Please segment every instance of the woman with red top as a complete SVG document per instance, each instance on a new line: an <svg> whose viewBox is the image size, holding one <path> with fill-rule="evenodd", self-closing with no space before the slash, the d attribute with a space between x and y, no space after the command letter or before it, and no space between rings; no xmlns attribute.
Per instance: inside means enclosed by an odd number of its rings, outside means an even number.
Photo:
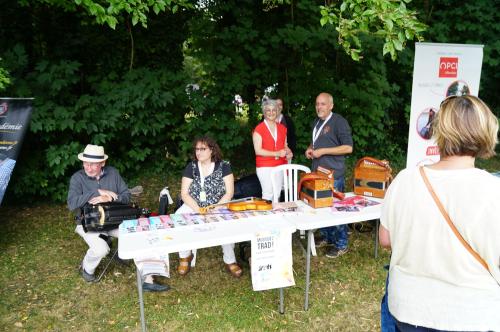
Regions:
<svg viewBox="0 0 500 332"><path fill-rule="evenodd" d="M267 99L262 102L262 108L264 119L254 130L253 135L253 143L256 156L256 172L262 188L262 198L272 200L273 198L273 189L271 181L271 174L273 167L279 166L287 163L287 159L291 159L293 156L292 151L288 148L286 139L287 133L286 127L280 123L276 123L277 115L277 104L275 100ZM282 183L283 179L281 176L276 178L279 188Z"/></svg>

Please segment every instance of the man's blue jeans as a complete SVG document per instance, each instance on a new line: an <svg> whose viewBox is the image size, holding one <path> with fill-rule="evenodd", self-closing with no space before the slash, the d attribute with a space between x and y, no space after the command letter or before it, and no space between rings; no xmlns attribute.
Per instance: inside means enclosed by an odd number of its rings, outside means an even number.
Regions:
<svg viewBox="0 0 500 332"><path fill-rule="evenodd" d="M347 225L341 225L337 226L328 227L320 229L320 233L323 237L329 244L333 244L338 250L346 249L348 245L348 229ZM345 184L344 178L339 178L334 181L334 187L337 191L344 192Z"/></svg>

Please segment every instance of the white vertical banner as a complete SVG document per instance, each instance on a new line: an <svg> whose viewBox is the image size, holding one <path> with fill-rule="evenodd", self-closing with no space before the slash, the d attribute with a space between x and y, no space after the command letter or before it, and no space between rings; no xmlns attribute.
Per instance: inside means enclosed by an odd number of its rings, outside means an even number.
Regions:
<svg viewBox="0 0 500 332"><path fill-rule="evenodd" d="M439 161L439 150L435 142L431 137L432 133L431 123L439 110L440 103L447 97L453 95L478 95L483 55L483 45L442 44L434 43L416 43L412 91L407 158L407 167L409 168L421 165L431 164Z"/></svg>
<svg viewBox="0 0 500 332"><path fill-rule="evenodd" d="M273 229L271 230L264 230L257 232L251 242L251 271L253 290L258 291L270 289L287 287L295 285L293 274L293 270L292 245L291 247L292 236L291 232L280 229Z"/></svg>

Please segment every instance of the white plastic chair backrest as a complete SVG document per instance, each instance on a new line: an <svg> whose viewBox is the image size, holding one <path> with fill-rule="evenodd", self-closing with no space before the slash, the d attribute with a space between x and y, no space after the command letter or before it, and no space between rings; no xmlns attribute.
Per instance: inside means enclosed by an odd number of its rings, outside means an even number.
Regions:
<svg viewBox="0 0 500 332"><path fill-rule="evenodd" d="M294 164L285 164L273 168L271 175L271 180L273 188L273 202L278 202L280 197L281 188L277 188L278 186L276 182L276 173L280 172L283 177L283 185L285 198L285 202L294 201L298 200L298 196L297 187L299 180L299 172L303 172L310 173L310 168L302 165Z"/></svg>

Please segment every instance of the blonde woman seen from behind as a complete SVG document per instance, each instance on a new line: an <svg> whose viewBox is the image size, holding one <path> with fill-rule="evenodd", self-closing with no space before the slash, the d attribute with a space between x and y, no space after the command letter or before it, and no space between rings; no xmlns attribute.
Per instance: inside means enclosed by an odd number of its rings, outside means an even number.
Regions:
<svg viewBox="0 0 500 332"><path fill-rule="evenodd" d="M498 120L479 98L472 96L452 97L444 99L433 123L433 134L441 154L441 161L422 168L423 172L459 233L472 248L487 264L489 271L469 252L454 233L437 206L425 184L419 168L406 169L400 172L388 190L383 204L379 236L381 245L392 249L389 277L388 300L390 313L397 319L398 328L403 331L500 331L500 200L500 179L475 167L475 158L488 158L494 155L494 149L497 142Z"/></svg>

